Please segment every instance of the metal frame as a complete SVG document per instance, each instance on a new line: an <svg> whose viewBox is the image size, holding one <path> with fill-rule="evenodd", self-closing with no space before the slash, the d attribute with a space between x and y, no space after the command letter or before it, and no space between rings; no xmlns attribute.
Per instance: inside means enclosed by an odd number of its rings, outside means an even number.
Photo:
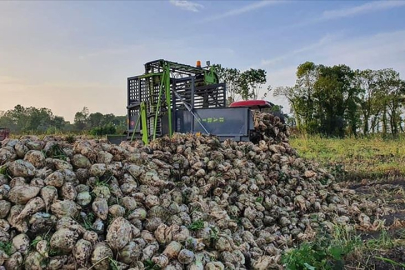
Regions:
<svg viewBox="0 0 405 270"><path fill-rule="evenodd" d="M226 88L225 84L216 84L210 83L217 81L216 75L212 68L206 69L163 60L156 60L145 64L145 74L138 76L127 78L128 100L127 98L128 121L128 129L127 136L132 140L135 138L142 138L145 144L148 144L149 140L166 134L170 136L178 130L177 123L177 111L186 109L190 112L200 125L202 125L194 111L195 109L204 108L217 108L226 106ZM192 121L191 131L193 131L195 123ZM140 121L140 128L138 129L137 121Z"/></svg>

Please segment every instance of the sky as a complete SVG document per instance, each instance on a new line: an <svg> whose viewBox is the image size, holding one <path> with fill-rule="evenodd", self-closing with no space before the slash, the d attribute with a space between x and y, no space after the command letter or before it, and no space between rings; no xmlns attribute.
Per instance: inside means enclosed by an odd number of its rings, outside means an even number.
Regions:
<svg viewBox="0 0 405 270"><path fill-rule="evenodd" d="M307 61L327 65L345 64L354 69L372 69L393 68L405 78L405 1L262 1L193 1L189 0L142 1L0 1L0 111L10 110L16 105L50 108L55 114L73 122L74 114L86 106L90 112L112 113L118 115L126 115L126 78L143 74L144 63L161 58L194 66L196 60L206 61L237 69L261 68L267 71L267 86L294 86L296 66ZM268 96L268 100L284 106L287 113L289 107L285 99Z"/></svg>

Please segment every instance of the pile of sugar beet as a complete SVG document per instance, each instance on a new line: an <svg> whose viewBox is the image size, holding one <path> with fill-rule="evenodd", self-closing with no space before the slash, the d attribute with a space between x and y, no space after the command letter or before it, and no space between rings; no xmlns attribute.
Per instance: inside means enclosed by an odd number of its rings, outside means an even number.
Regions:
<svg viewBox="0 0 405 270"><path fill-rule="evenodd" d="M288 143L288 129L278 118L266 113L257 113L254 125L265 138L257 144L227 140L221 143L215 136L196 136L188 134L176 134L171 138L160 138L145 146L139 141L123 142L118 146L103 140L47 136L42 139L32 136L3 140L0 154L0 269L244 269L263 269L282 268L280 258L283 251L313 237L319 227L332 228L334 223L365 227L372 226L371 220L385 211L380 203L361 200L353 191L341 188L330 173L315 164L300 158Z"/></svg>

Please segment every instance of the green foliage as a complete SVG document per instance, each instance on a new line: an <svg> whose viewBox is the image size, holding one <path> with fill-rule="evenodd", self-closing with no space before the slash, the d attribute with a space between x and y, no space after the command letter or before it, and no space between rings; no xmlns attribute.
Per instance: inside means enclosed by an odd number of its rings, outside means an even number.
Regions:
<svg viewBox="0 0 405 270"><path fill-rule="evenodd" d="M243 100L252 99L258 99L260 89L262 85L266 83L266 71L262 69L250 69L243 72L237 69L225 68L220 65L213 65L218 75L220 82L227 82L227 89L228 103L231 103L236 100L237 96L240 96Z"/></svg>
<svg viewBox="0 0 405 270"><path fill-rule="evenodd" d="M108 212L107 219L107 225L109 226L114 220L115 219L113 215L109 213Z"/></svg>
<svg viewBox="0 0 405 270"><path fill-rule="evenodd" d="M12 243L10 242L4 242L0 241L0 250L4 251L8 256L12 255Z"/></svg>
<svg viewBox="0 0 405 270"><path fill-rule="evenodd" d="M0 126L9 128L12 133L24 133L37 134L41 133L43 134L52 129L57 131L63 129L67 123L66 122L63 117L54 116L51 110L46 108L40 108L30 107L26 108L20 105L16 105L13 110L9 110L0 115Z"/></svg>
<svg viewBox="0 0 405 270"><path fill-rule="evenodd" d="M336 227L335 231L332 235L325 233L321 233L311 242L302 243L298 248L291 250L283 255L282 260L288 270L297 270L306 269L310 270L315 269L343 269L344 263L344 257L354 251L356 247L360 246L361 242L359 238L350 233L346 228Z"/></svg>
<svg viewBox="0 0 405 270"><path fill-rule="evenodd" d="M58 256L63 254L63 251L59 249L55 248L50 248L49 252L49 256Z"/></svg>
<svg viewBox="0 0 405 270"><path fill-rule="evenodd" d="M87 107L84 107L81 112L76 112L75 116L74 117L74 124L76 129L79 130L83 130L85 129L87 124L86 123L89 115L89 111Z"/></svg>
<svg viewBox="0 0 405 270"><path fill-rule="evenodd" d="M110 125L104 125L106 126L97 127L93 128L89 131L90 135L96 136L100 136L110 134L115 134L116 132L116 128L114 126Z"/></svg>
<svg viewBox="0 0 405 270"><path fill-rule="evenodd" d="M193 222L188 226L188 230L189 229L193 231L196 231L204 228L204 222L202 220L198 220Z"/></svg>
<svg viewBox="0 0 405 270"><path fill-rule="evenodd" d="M12 134L58 134L66 132L85 133L91 131L91 134L100 136L106 134L123 133L126 129L126 116L116 116L113 114L90 113L87 107L85 107L79 112L75 114L74 122L72 125L62 117L53 115L52 111L46 108L24 107L20 105L16 105L13 109L0 114L0 127L5 127L9 128Z"/></svg>
<svg viewBox="0 0 405 270"><path fill-rule="evenodd" d="M119 266L117 261L111 258L109 258L109 262L111 263L109 263L112 270L117 270L121 269Z"/></svg>
<svg viewBox="0 0 405 270"><path fill-rule="evenodd" d="M71 144L73 144L76 140L75 136L71 134L67 136L66 137L66 141Z"/></svg>
<svg viewBox="0 0 405 270"><path fill-rule="evenodd" d="M145 270L158 270L162 269L151 260L149 259L147 261L146 259L143 263L145 268Z"/></svg>
<svg viewBox="0 0 405 270"><path fill-rule="evenodd" d="M39 242L42 240L41 237L36 237L30 244L31 247L36 248L36 246L38 243Z"/></svg>
<svg viewBox="0 0 405 270"><path fill-rule="evenodd" d="M240 74L241 74L240 70L236 69L229 68L225 68L220 65L213 65L219 78L220 83L221 82L226 82L227 86L228 105L233 102L235 101L239 91L239 86Z"/></svg>
<svg viewBox="0 0 405 270"><path fill-rule="evenodd" d="M401 128L401 111L405 98L405 82L399 78L399 73L391 69L354 71L349 67L345 65L326 66L322 65L317 65L312 62L306 62L298 66L296 84L292 87L279 87L273 90L273 96L285 96L288 100L293 111L297 127L301 131L308 134L320 134L332 137L342 137L346 135L358 136L359 131L365 135L382 131L383 134L398 134Z"/></svg>
<svg viewBox="0 0 405 270"><path fill-rule="evenodd" d="M215 227L211 227L210 234L210 239L213 241L215 241L219 239L218 233L219 233L218 229Z"/></svg>
<svg viewBox="0 0 405 270"><path fill-rule="evenodd" d="M95 182L94 186L105 186L109 188L110 188L109 183L114 177L113 172L109 170L107 170L104 174L103 176L99 177L96 178L96 182Z"/></svg>
<svg viewBox="0 0 405 270"><path fill-rule="evenodd" d="M238 94L240 94L243 100L246 100L250 98L253 99L258 99L259 91L261 89L261 85L265 84L266 82L266 71L262 69L251 69L241 73L241 74L239 82L240 89Z"/></svg>
<svg viewBox="0 0 405 270"><path fill-rule="evenodd" d="M371 250L379 249L383 248L384 249L389 249L394 247L395 245L394 241L390 236L386 230L382 230L378 238L367 241L365 245L366 247L367 248Z"/></svg>
<svg viewBox="0 0 405 270"><path fill-rule="evenodd" d="M257 197L256 200L256 202L261 203L259 204L263 203L264 197Z"/></svg>
<svg viewBox="0 0 405 270"><path fill-rule="evenodd" d="M285 173L282 171L280 171L279 174L279 180L282 181L287 181L289 178L289 176Z"/></svg>
<svg viewBox="0 0 405 270"><path fill-rule="evenodd" d="M98 112L94 113L89 113L88 107L84 107L81 111L75 114L74 124L77 131L89 131L89 135L100 136L110 134L115 134L117 131L121 133L126 130L126 116L116 116L113 114L106 114L104 115Z"/></svg>
<svg viewBox="0 0 405 270"><path fill-rule="evenodd" d="M93 224L95 220L95 217L93 213L87 213L86 216L82 216L82 218L83 224L82 222L83 227L87 230L93 230Z"/></svg>
<svg viewBox="0 0 405 270"><path fill-rule="evenodd" d="M101 180L97 180L94 185L95 186L104 186L109 188L109 184L106 182Z"/></svg>
<svg viewBox="0 0 405 270"><path fill-rule="evenodd" d="M8 168L8 167L4 165L5 166L0 166L0 175L4 175L6 177L10 179L12 178L9 173Z"/></svg>
<svg viewBox="0 0 405 270"><path fill-rule="evenodd" d="M62 147L58 144L53 144L50 149L47 153L47 157L52 158L64 160L66 161L68 157L67 155L64 151Z"/></svg>

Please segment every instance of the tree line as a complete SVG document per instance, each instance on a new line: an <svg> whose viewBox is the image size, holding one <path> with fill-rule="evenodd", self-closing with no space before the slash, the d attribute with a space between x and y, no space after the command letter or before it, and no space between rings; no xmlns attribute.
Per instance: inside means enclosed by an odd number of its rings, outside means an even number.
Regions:
<svg viewBox="0 0 405 270"><path fill-rule="evenodd" d="M297 78L294 87L278 87L274 89L273 96L283 95L287 98L292 110L297 127L301 131L311 134L317 133L329 136L342 137L346 135L368 135L372 133L379 133L396 135L404 130L402 118L405 92L405 81L401 80L398 72L390 68L377 70L353 70L346 65L338 65L332 66L318 65L312 62L306 62L298 66L296 74Z"/></svg>
<svg viewBox="0 0 405 270"><path fill-rule="evenodd" d="M234 68L225 68L220 65L215 65L220 80L227 83L228 104L238 99L266 99L268 93L273 93L273 96L282 96L286 97L291 108L292 117L287 120L293 122L299 131L310 134L320 134L333 137L342 137L346 135L368 135L374 133L390 134L395 135L404 131L403 107L405 100L405 81L401 80L398 72L390 68L377 70L354 70L346 65L328 66L311 62L305 62L297 67L296 76L296 82L294 86L280 86L273 89L270 85L260 98L259 93L266 81L266 71L262 69L251 69L243 72ZM276 108L282 109L281 105Z"/></svg>
<svg viewBox="0 0 405 270"><path fill-rule="evenodd" d="M90 113L87 107L85 107L80 111L75 113L74 121L72 124L64 119L64 117L54 115L50 109L46 108L25 107L17 104L13 109L2 112L0 112L0 127L9 128L12 133L19 134L54 134L59 132L88 133L94 135L100 135L122 133L126 130L126 116L116 116L113 114L103 114L99 112Z"/></svg>

